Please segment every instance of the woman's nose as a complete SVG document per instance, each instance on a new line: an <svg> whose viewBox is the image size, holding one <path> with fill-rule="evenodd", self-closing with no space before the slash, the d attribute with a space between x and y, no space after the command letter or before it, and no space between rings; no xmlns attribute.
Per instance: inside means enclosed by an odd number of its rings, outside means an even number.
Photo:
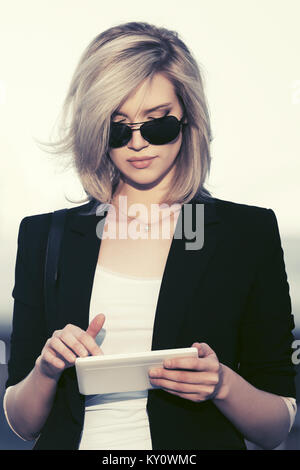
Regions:
<svg viewBox="0 0 300 470"><path fill-rule="evenodd" d="M138 149L143 148L149 145L148 141L145 140L141 134L139 127L134 129L132 129L132 136L129 142L128 143L128 147L131 148Z"/></svg>

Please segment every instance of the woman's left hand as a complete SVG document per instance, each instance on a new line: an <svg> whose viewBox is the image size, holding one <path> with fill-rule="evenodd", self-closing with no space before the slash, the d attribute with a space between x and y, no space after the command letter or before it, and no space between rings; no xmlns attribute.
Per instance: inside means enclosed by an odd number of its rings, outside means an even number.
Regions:
<svg viewBox="0 0 300 470"><path fill-rule="evenodd" d="M149 378L152 385L156 388L160 388L170 393L195 402L200 402L211 399L216 398L219 391L222 385L223 373L222 367L214 351L205 343L193 343L192 346L198 348L198 358L174 358L164 361L164 368L154 368L149 371ZM155 374L151 375L154 370Z"/></svg>

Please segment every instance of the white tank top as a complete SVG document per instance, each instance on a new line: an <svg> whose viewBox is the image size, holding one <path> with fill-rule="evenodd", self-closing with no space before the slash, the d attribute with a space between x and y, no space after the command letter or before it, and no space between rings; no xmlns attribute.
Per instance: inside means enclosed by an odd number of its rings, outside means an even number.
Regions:
<svg viewBox="0 0 300 470"><path fill-rule="evenodd" d="M97 265L95 273L90 305L89 324L98 313L104 313L106 318L102 329L96 338L96 342L101 348L104 354L112 354L151 351L153 329L155 314L161 282L161 279L128 277L121 274L112 272ZM85 405L85 415L79 450L97 450L128 449L135 450L152 448L148 416L146 408L148 395L148 390L143 391L86 396Z"/></svg>

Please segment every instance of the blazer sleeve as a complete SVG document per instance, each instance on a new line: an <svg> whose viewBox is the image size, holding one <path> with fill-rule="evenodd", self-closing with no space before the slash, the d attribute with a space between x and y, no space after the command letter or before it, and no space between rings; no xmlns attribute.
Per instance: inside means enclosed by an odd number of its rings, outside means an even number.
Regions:
<svg viewBox="0 0 300 470"><path fill-rule="evenodd" d="M36 265L36 260L29 256L29 242L36 252L39 245L33 235L27 237L27 230L30 217L25 217L20 224L18 236L18 244L15 268L15 282L12 294L14 301L13 311L12 332L10 340L10 355L8 363L8 378L5 384L6 388L19 382L28 375L35 365L35 361L40 354L47 339L44 317L43 292L41 288L43 281L41 278L41 272Z"/></svg>
<svg viewBox="0 0 300 470"><path fill-rule="evenodd" d="M292 361L293 350L292 345L294 338L292 331L295 327L294 318L291 312L291 301L289 293L289 288L277 220L275 214L272 209L266 209L265 221L260 225L259 245L261 249L255 276L240 329L240 349L239 374L257 388L272 393L287 397L296 397L295 379L296 371Z"/></svg>

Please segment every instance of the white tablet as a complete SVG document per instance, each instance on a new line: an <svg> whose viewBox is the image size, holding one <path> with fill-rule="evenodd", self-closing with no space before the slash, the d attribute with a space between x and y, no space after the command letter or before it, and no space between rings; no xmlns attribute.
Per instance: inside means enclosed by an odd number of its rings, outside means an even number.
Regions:
<svg viewBox="0 0 300 470"><path fill-rule="evenodd" d="M177 357L198 357L198 351L196 347L184 348L160 350L138 353L91 356L83 358L77 358L75 362L79 391L82 395L98 394L117 393L135 391L140 391L154 388L149 381L148 371L154 366L158 367L162 367L165 359Z"/></svg>

